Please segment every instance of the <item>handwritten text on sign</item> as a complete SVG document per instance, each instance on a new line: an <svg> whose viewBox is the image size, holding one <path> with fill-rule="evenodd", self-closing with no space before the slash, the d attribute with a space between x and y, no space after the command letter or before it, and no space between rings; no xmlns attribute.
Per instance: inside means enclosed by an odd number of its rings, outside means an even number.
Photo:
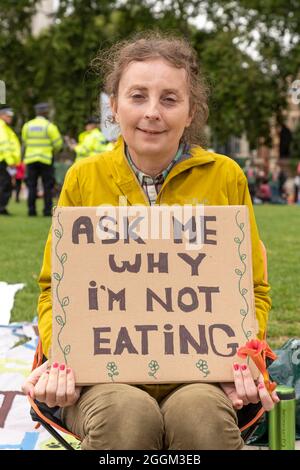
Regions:
<svg viewBox="0 0 300 470"><path fill-rule="evenodd" d="M89 383L113 381L136 383L232 380L231 366L238 347L256 334L256 324L253 303L253 291L250 244L247 208L240 206L218 207L164 207L138 207L56 208L53 220L52 250L53 340L53 359L68 363L75 369L78 383Z"/></svg>

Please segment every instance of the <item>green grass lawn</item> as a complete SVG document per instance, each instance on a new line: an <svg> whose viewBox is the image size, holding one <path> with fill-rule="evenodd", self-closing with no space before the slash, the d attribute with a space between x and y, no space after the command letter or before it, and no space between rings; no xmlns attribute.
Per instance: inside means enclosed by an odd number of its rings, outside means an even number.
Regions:
<svg viewBox="0 0 300 470"><path fill-rule="evenodd" d="M255 207L256 216L261 238L266 245L268 257L268 263L269 281L272 288L271 294L273 305L270 315L268 334L272 347L280 346L288 337L300 337L300 291L299 287L300 273L300 206L276 206L264 205Z"/></svg>
<svg viewBox="0 0 300 470"><path fill-rule="evenodd" d="M22 282L26 284L23 290L17 293L12 316L11 321L20 321L25 320L30 322L36 314L36 309L39 292L37 281L42 262L44 247L47 235L51 222L51 218L42 216L34 217L28 217L26 203L23 201L18 204L11 202L8 209L14 215L10 217L0 216L0 281L5 281L9 283L17 283ZM38 212L42 215L42 201L38 200Z"/></svg>
<svg viewBox="0 0 300 470"><path fill-rule="evenodd" d="M300 336L300 291L299 287L300 271L299 255L300 251L300 206L278 206L262 205L255 208L261 238L267 247L268 257L269 278L272 289L273 308L271 312L268 332L270 342L273 347L279 346L289 337ZM34 218L27 217L25 201L18 204L12 202L8 209L15 215L11 217L0 217L0 280L12 283L22 282L26 283L26 287L17 294L12 316L12 321L31 320L36 314L36 305L39 292L37 284L37 278L41 267L44 245L50 225L50 218L45 218L41 216ZM38 201L39 214L42 212L42 201Z"/></svg>

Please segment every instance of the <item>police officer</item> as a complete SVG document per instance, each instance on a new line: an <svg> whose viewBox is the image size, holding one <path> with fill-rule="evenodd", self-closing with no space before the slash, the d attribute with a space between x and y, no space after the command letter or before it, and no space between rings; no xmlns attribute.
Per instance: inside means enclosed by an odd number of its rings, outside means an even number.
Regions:
<svg viewBox="0 0 300 470"><path fill-rule="evenodd" d="M49 107L48 103L40 103L35 106L36 117L24 124L22 131L22 138L25 149L25 155L24 159L27 169L27 183L29 192L28 197L28 212L29 216L36 216L36 208L37 186L39 175L42 179L44 195L44 216L51 216L52 202L52 191L54 184L53 154L61 149L63 144L63 139L56 125L52 123L48 120L49 111Z"/></svg>
<svg viewBox="0 0 300 470"><path fill-rule="evenodd" d="M7 107L0 110L0 215L10 215L6 208L12 192L12 185L11 176L9 170L15 167L21 160L21 151L19 139L10 126L12 122L14 114L12 108Z"/></svg>
<svg viewBox="0 0 300 470"><path fill-rule="evenodd" d="M66 138L66 142L71 149L75 151L76 155L75 162L76 162L86 157L96 155L109 149L107 141L102 133L99 128L99 120L96 116L92 116L86 119L85 126L85 131L80 134L79 135L77 144L76 141Z"/></svg>

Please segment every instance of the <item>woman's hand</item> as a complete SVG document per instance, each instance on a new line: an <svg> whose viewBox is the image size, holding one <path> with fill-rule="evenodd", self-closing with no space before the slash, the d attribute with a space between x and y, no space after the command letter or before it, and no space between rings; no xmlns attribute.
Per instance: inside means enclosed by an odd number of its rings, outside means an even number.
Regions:
<svg viewBox="0 0 300 470"><path fill-rule="evenodd" d="M75 377L71 368L66 368L65 364L58 364L57 362L50 366L48 361L47 361L34 370L25 381L22 387L24 394L29 395L32 399L36 399L41 402L45 403L50 407L56 407L54 406L64 407L73 405L78 400L81 391L81 387L75 387Z"/></svg>
<svg viewBox="0 0 300 470"><path fill-rule="evenodd" d="M275 391L270 395L264 384L263 376L261 374L256 385L249 368L246 364L234 364L233 369L234 383L220 383L221 387L232 403L234 408L238 410L250 403L257 403L261 401L263 407L266 411L270 411L274 407L274 403L278 403L280 401Z"/></svg>

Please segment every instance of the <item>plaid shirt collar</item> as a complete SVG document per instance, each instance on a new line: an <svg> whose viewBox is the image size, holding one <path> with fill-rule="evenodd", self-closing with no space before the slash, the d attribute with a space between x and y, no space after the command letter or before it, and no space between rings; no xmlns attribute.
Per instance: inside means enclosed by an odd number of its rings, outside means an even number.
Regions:
<svg viewBox="0 0 300 470"><path fill-rule="evenodd" d="M128 147L125 145L125 153L129 163L135 174L141 186L149 201L150 205L154 205L165 180L173 167L180 161L190 157L189 148L187 145L181 144L178 149L177 153L166 169L159 174L153 177L144 173L136 167L129 153Z"/></svg>
<svg viewBox="0 0 300 470"><path fill-rule="evenodd" d="M125 150L126 156L138 180L141 185L146 181L153 184L158 183L164 182L169 173L173 167L187 152L184 144L180 144L176 154L172 161L170 162L166 169L159 174L153 177L145 173L138 169L132 160L127 145L125 146Z"/></svg>

